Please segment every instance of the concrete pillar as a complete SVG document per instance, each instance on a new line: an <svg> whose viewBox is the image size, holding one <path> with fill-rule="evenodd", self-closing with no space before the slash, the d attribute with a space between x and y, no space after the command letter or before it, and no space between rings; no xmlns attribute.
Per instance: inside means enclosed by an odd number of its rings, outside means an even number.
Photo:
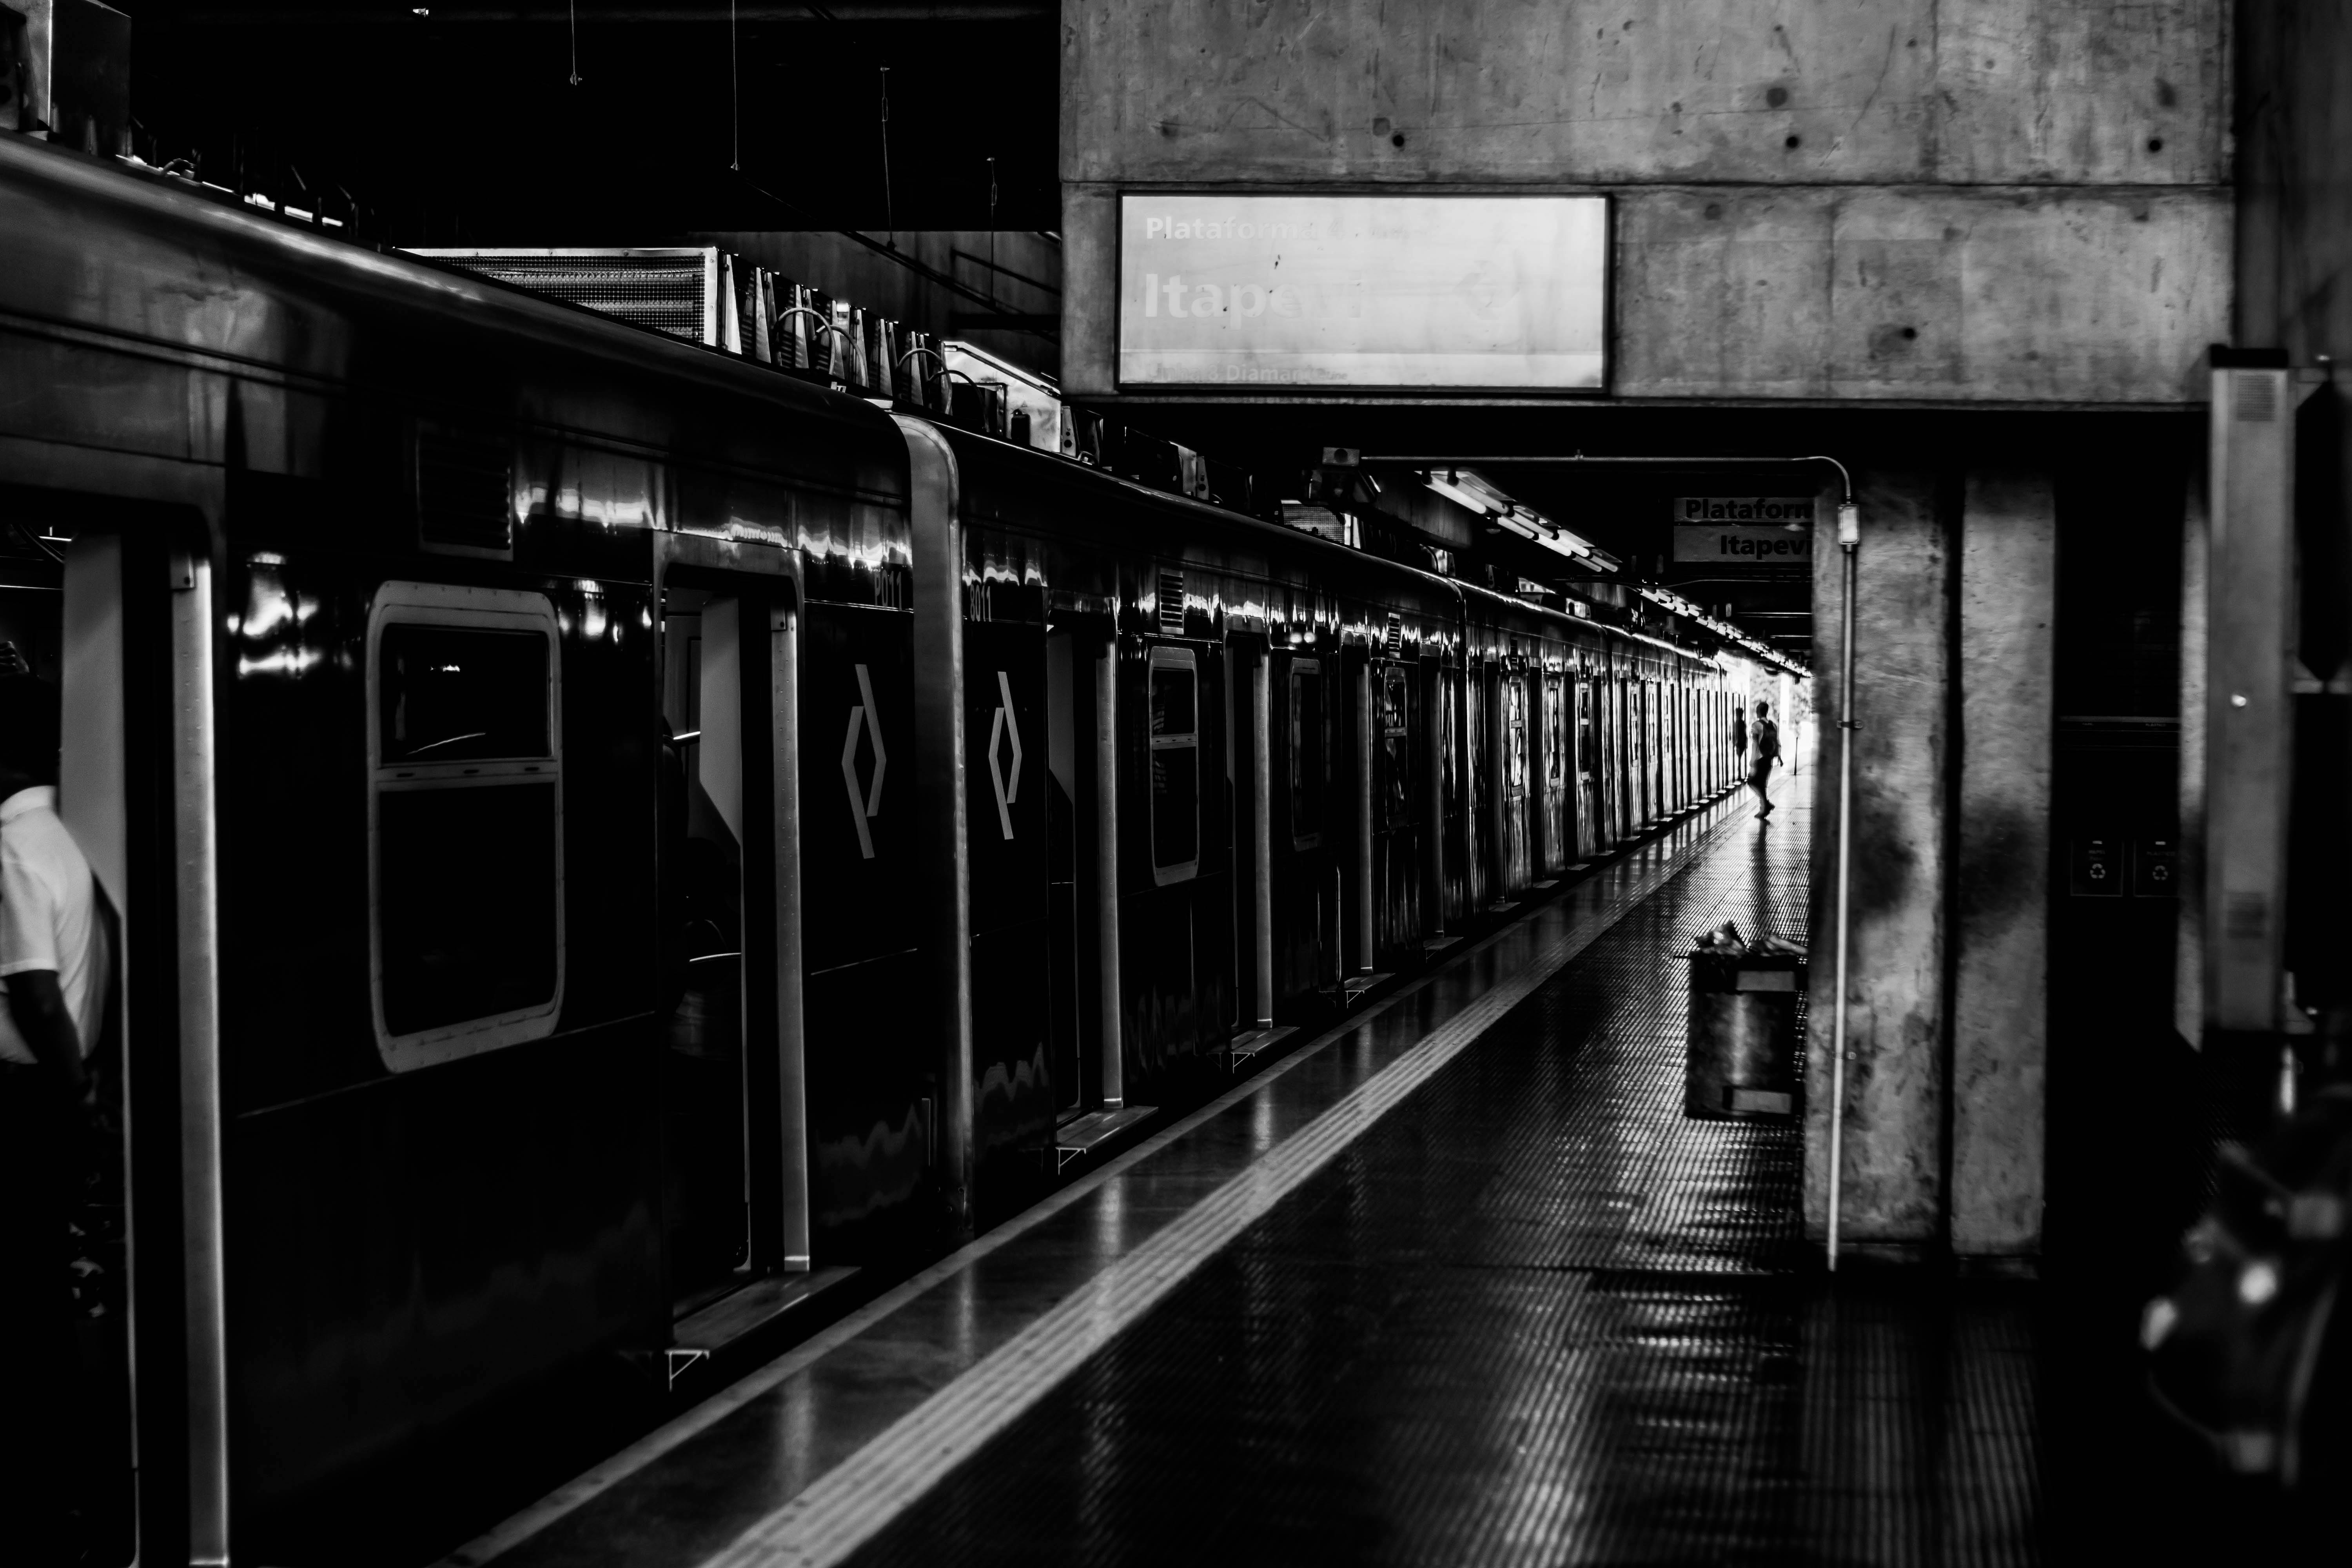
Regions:
<svg viewBox="0 0 2352 1568"><path fill-rule="evenodd" d="M1804 1205L1808 1235L1826 1235L1834 963L1837 744L1850 740L1854 755L1842 1237L1851 1252L1919 1255L1942 1233L1948 853L1948 773L1953 559L1932 473L1864 471L1855 476L1863 526L1857 592L1855 731L1840 731L1841 552L1825 549L1817 558L1814 600L1821 768L1812 840L1813 885ZM1819 515L1833 517L1836 495L1825 493Z"/></svg>
<svg viewBox="0 0 2352 1568"><path fill-rule="evenodd" d="M2050 824L2052 798L2056 532L2054 492L2047 475L1986 471L1968 475L1963 508L1958 586L1960 732L1954 899L1950 1243L1961 1258L2028 1258L2039 1254L2042 1230Z"/></svg>

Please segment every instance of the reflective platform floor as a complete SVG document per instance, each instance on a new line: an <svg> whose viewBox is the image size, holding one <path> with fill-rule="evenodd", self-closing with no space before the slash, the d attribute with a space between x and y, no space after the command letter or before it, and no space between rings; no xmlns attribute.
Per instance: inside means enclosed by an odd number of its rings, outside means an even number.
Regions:
<svg viewBox="0 0 2352 1568"><path fill-rule="evenodd" d="M834 1326L462 1550L452 1563L643 1568L833 1563L2008 1563L2047 1556L2037 1412L2043 1317L2034 1284L1822 1276L1798 1232L1799 1132L1793 1121L1690 1121L1681 1112L1687 952L1694 934L1724 922L1802 943L1810 811L1800 777L1767 827L1735 796L1605 868L1395 996Z"/></svg>

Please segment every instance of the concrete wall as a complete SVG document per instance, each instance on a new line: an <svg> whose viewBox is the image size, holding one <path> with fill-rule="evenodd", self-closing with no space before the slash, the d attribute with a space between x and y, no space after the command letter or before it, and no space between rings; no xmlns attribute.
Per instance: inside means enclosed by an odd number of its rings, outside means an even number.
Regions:
<svg viewBox="0 0 2352 1568"><path fill-rule="evenodd" d="M2226 179L2227 5L2218 0L1829 0L1762 5L1752 0L1681 0L1647 5L1617 0L1065 0L1063 160L1065 181L1465 182L2217 184Z"/></svg>
<svg viewBox="0 0 2352 1568"><path fill-rule="evenodd" d="M1539 0L1256 0L1244 5L1065 0L1062 142L1071 287L1064 340L1066 384L1086 394L1111 393L1112 192L1120 186L1399 185L1419 188L1607 188L1618 194L1613 391L1624 396L2174 402L2198 395L2187 374L2203 344L2228 333L2231 232L2225 0L2062 5L2053 0L1828 0L1769 6L1724 0L1632 6Z"/></svg>

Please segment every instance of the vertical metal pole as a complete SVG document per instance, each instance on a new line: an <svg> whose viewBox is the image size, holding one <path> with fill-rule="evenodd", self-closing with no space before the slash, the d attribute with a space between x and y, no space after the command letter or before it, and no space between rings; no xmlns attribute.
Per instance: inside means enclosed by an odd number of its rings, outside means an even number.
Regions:
<svg viewBox="0 0 2352 1568"><path fill-rule="evenodd" d="M1374 967L1375 927L1373 900L1373 776L1376 748L1375 729L1381 721L1374 695L1373 669L1369 658L1359 667L1357 683L1358 742L1356 762L1357 966L1359 973L1370 973Z"/></svg>
<svg viewBox="0 0 2352 1568"><path fill-rule="evenodd" d="M812 1262L806 1110L806 1056L801 884L797 690L799 615L796 604L771 609L771 695L773 820L772 842L778 1042L778 1099L777 1193L781 1230L781 1266L785 1272L807 1271Z"/></svg>
<svg viewBox="0 0 2352 1568"><path fill-rule="evenodd" d="M208 561L192 553L175 553L173 563L173 766L181 1097L181 1140L187 1372L188 1557L192 1564L226 1565L230 1556L219 1001L211 577Z"/></svg>
<svg viewBox="0 0 2352 1568"><path fill-rule="evenodd" d="M913 560L916 797L926 886L918 900L939 1100L936 1133L943 1215L952 1234L968 1237L972 1226L974 1163L969 837L967 821L962 540L955 455L937 428L919 419L899 418L909 457Z"/></svg>
<svg viewBox="0 0 2352 1568"><path fill-rule="evenodd" d="M1117 637L1114 630L1096 659L1094 705L1095 795L1097 805L1097 856L1096 877L1098 943L1101 1104L1108 1110L1124 1107L1118 879L1119 839L1116 714Z"/></svg>
<svg viewBox="0 0 2352 1568"><path fill-rule="evenodd" d="M1268 1029L1274 1025L1273 923L1271 889L1272 834L1270 746L1271 647L1262 650L1252 674L1252 726L1253 900L1255 964L1255 1026Z"/></svg>
<svg viewBox="0 0 2352 1568"><path fill-rule="evenodd" d="M1843 556L1841 649L1840 765L1832 1008L1832 1058L1829 1152L1829 1190L1826 1247L1828 1271L1836 1272L1840 1253L1843 1095L1846 1037L1853 748L1857 725L1853 718L1854 633L1858 510L1850 500L1839 508L1839 541Z"/></svg>

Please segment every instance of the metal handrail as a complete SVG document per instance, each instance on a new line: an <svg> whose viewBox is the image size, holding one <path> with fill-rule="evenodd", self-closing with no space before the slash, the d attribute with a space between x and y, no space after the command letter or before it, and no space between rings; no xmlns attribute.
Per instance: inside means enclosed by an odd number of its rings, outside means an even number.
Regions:
<svg viewBox="0 0 2352 1568"><path fill-rule="evenodd" d="M807 306L794 306L780 313L777 319L779 322L787 321L798 315L806 315L817 321L820 333L829 331L838 336L854 348L855 342L848 331L822 313Z"/></svg>

